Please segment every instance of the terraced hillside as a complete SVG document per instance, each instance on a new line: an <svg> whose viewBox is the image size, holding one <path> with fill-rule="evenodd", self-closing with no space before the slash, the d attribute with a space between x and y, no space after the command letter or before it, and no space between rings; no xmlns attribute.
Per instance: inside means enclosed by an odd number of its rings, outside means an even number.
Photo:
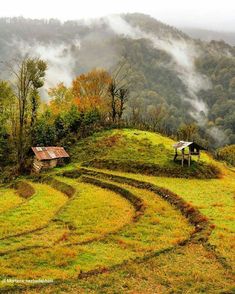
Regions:
<svg viewBox="0 0 235 294"><path fill-rule="evenodd" d="M124 165L120 164L115 170L94 168L92 162L109 160L132 163L139 162L171 167L172 154L171 147L173 141L156 134L132 130L117 130L104 132L82 141L73 149L72 165L22 181L24 186L17 184L12 188L1 189L0 200L5 208L0 213L0 274L3 281L0 285L0 291L31 293L191 293L232 293L234 282L233 271L234 267L233 250L234 227L233 204L235 188L234 172L215 162L208 155L203 154L204 168L212 162L221 172L220 178L208 179L193 178L193 174L188 178L160 177L138 173L135 165L135 174L120 170ZM27 282L28 279L48 279L54 282L41 284ZM23 281L15 283L4 279L17 279ZM35 192L30 196L23 198L29 190ZM194 162L194 171L198 169L198 163ZM6 205L8 197L13 199ZM163 151L159 157L160 147Z"/></svg>

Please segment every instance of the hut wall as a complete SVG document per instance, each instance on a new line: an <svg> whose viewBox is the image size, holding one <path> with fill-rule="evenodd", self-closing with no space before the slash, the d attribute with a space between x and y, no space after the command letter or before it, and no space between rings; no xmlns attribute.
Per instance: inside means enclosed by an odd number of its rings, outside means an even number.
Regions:
<svg viewBox="0 0 235 294"><path fill-rule="evenodd" d="M43 166L43 162L38 160L39 159L34 158L33 165L33 171L38 172L36 173L40 172Z"/></svg>
<svg viewBox="0 0 235 294"><path fill-rule="evenodd" d="M57 166L58 161L57 159L45 160L41 161L35 158L33 164L33 170L36 172L40 172L42 170L53 168Z"/></svg>
<svg viewBox="0 0 235 294"><path fill-rule="evenodd" d="M47 160L43 161L43 169L53 168L57 166L57 164L58 160L56 159L50 159L52 160Z"/></svg>

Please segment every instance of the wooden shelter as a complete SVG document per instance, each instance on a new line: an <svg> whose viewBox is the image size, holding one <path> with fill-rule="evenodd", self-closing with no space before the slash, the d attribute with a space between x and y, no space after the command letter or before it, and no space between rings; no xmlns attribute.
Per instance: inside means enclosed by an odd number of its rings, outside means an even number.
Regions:
<svg viewBox="0 0 235 294"><path fill-rule="evenodd" d="M198 162L200 159L200 152L201 150L205 150L205 148L201 146L194 142L192 142L180 141L173 145L173 146L175 150L174 162L178 158L176 157L181 156L182 167L184 164L184 160L187 159L188 161L188 166L192 165L191 164L191 156L195 155L198 156ZM188 153L185 152L186 147L188 149ZM178 152L179 150L181 153L180 155Z"/></svg>
<svg viewBox="0 0 235 294"><path fill-rule="evenodd" d="M63 147L33 147L31 148L34 154L33 169L35 172L39 172L44 169L54 168L55 167L59 164L63 164L65 159L67 159L70 157Z"/></svg>

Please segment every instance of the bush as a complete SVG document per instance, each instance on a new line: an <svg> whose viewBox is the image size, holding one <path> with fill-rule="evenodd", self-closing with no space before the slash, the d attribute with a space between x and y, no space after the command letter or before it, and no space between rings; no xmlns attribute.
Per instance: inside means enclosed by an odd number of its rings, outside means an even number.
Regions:
<svg viewBox="0 0 235 294"><path fill-rule="evenodd" d="M1 172L0 179L0 183L9 183L14 180L16 179L19 174L18 168L17 166L11 167L13 166L7 166L9 167L4 167L2 170L0 167L0 174Z"/></svg>
<svg viewBox="0 0 235 294"><path fill-rule="evenodd" d="M219 160L223 160L232 165L235 166L235 144L227 146L226 146L222 148L218 149L217 153L217 157Z"/></svg>
<svg viewBox="0 0 235 294"><path fill-rule="evenodd" d="M19 181L15 183L14 187L17 191L20 196L27 199L28 198L35 194L35 190L34 189L29 183L23 181Z"/></svg>

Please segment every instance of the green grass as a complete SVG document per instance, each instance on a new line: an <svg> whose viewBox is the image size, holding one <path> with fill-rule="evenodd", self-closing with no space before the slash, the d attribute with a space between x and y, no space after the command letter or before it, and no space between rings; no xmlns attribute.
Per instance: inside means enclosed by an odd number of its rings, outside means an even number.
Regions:
<svg viewBox="0 0 235 294"><path fill-rule="evenodd" d="M144 189L140 189L127 185L118 183L119 186L128 190L141 199L142 199L146 208L143 214L138 221L133 224L128 225L125 229L116 234L113 238L124 247L133 246L138 251L154 251L162 249L165 246L175 245L188 238L193 231L193 227L188 224L186 219L181 215L179 211L174 208L154 193Z"/></svg>
<svg viewBox="0 0 235 294"><path fill-rule="evenodd" d="M7 238L6 240L2 240L0 246L0 253L4 253L10 251L28 248L36 246L40 247L50 247L60 243L61 245L92 241L93 239L101 238L106 234L118 230L129 222L131 222L134 214L134 210L130 203L115 193L108 191L104 191L103 189L73 180L62 178L56 178L61 181L65 182L76 189L76 193L72 199L70 199L57 215L52 217L47 227L32 233L17 237Z"/></svg>
<svg viewBox="0 0 235 294"><path fill-rule="evenodd" d="M68 235L70 231L68 227L64 224L51 221L46 227L31 233L24 234L20 236L12 237L6 238L8 239L1 240L0 245L0 256L1 254L5 254L8 252L15 251L24 250L28 248L41 247L50 247L64 239L65 238L63 237Z"/></svg>
<svg viewBox="0 0 235 294"><path fill-rule="evenodd" d="M215 294L224 293L234 293L231 289L234 282L233 278L201 245L191 244L151 258L141 262L131 261L124 265L111 271L110 270L98 275L93 275L82 280L78 279L74 281L68 281L62 284L38 287L27 293L45 293L49 294L60 293L105 293L109 294L118 293L122 294L127 293L157 293L161 294L180 293L188 293L192 294L199 293ZM107 256L106 251L103 256Z"/></svg>
<svg viewBox="0 0 235 294"><path fill-rule="evenodd" d="M96 133L90 137L89 137L78 142L71 150L71 154L73 161L79 163L97 158L110 159L116 159L122 161L129 160L138 161L142 161L146 163L151 163L163 165L173 165L172 160L174 156L174 150L172 145L176 142L171 139L163 136L157 133L128 129L121 130L112 130ZM210 160L208 156L205 152L202 152L201 160L208 163Z"/></svg>

